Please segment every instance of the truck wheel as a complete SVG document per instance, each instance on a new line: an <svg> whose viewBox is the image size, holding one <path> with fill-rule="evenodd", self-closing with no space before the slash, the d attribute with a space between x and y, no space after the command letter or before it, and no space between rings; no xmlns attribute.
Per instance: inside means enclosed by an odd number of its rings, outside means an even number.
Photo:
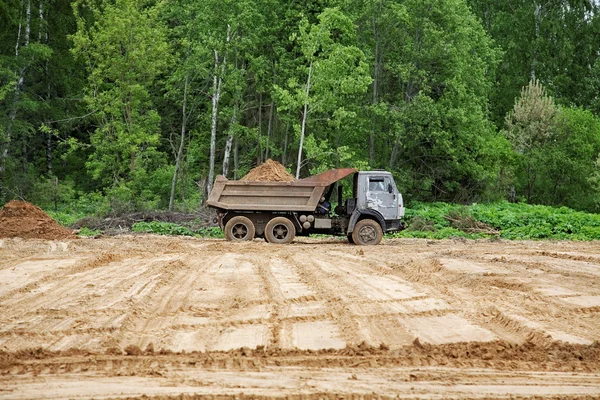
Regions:
<svg viewBox="0 0 600 400"><path fill-rule="evenodd" d="M352 238L354 243L360 245L376 245L380 243L382 239L383 235L382 229L378 222L370 219L363 219L356 224L352 233Z"/></svg>
<svg viewBox="0 0 600 400"><path fill-rule="evenodd" d="M265 239L270 243L283 244L287 244L292 242L295 237L296 231L293 223L288 218L282 217L277 217L270 220L267 224L265 230Z"/></svg>
<svg viewBox="0 0 600 400"><path fill-rule="evenodd" d="M242 216L235 216L228 221L225 226L224 230L225 238L230 241L249 241L253 239L255 234L255 229L254 225L250 219L246 217Z"/></svg>

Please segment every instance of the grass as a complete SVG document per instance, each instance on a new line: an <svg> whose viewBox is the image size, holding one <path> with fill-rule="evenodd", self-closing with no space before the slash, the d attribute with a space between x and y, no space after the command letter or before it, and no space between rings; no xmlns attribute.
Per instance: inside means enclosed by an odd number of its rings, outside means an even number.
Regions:
<svg viewBox="0 0 600 400"><path fill-rule="evenodd" d="M411 237L435 239L440 239L454 237L462 237L474 239L498 236L505 239L516 240L546 239L561 240L600 240L600 215L573 210L566 207L559 208L547 206L503 202L488 204L476 204L465 206L446 203L422 203L414 202L407 210L405 218L408 225L407 230L391 235L393 237ZM467 217L488 227L490 232L497 231L497 233L485 233L457 227L457 224L450 221L449 216L463 215L465 221ZM424 225L429 229L421 229Z"/></svg>
<svg viewBox="0 0 600 400"><path fill-rule="evenodd" d="M193 230L188 227L173 223L165 222L139 222L132 225L132 232L151 233L163 235L190 236L199 237L220 238L224 237L223 233L219 227L206 227Z"/></svg>

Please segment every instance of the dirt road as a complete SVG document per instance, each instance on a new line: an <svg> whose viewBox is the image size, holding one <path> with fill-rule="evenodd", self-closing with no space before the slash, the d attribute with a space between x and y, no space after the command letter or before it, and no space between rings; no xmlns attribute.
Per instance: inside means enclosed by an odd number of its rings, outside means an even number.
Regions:
<svg viewBox="0 0 600 400"><path fill-rule="evenodd" d="M293 245L279 246L257 241L237 245L218 240L148 236L126 236L110 238L57 241L0 239L0 399L39 398L123 398L187 396L191 398L271 398L289 396L296 398L465 398L600 398L600 312L600 247L599 243L451 241L400 240L373 247L357 247L338 240L297 239Z"/></svg>

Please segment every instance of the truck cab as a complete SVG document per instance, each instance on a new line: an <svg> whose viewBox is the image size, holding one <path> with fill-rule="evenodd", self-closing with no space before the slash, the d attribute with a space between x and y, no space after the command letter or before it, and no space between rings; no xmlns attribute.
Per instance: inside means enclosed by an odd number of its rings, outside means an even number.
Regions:
<svg viewBox="0 0 600 400"><path fill-rule="evenodd" d="M404 215L404 208L402 195L399 193L393 178L392 174L386 171L361 171L356 174L357 182L355 185L356 190L357 206L358 210L373 210L379 212L385 221L389 221L389 225L394 225L393 221L399 221Z"/></svg>
<svg viewBox="0 0 600 400"><path fill-rule="evenodd" d="M378 241L379 232L371 232L376 228L370 223L358 223L364 220L369 220L377 222L381 229L381 233L402 230L405 225L401 222L405 212L402 195L399 193L392 175L390 172L379 170L373 171L360 171L354 174L353 183L353 198L345 200L345 213L348 217L348 225L346 230L349 241L357 243L357 235L360 236L360 232L354 232L360 229L362 225L369 225L373 228L368 230L370 234L358 240L358 244L367 244L371 241ZM373 240L365 240L371 235Z"/></svg>

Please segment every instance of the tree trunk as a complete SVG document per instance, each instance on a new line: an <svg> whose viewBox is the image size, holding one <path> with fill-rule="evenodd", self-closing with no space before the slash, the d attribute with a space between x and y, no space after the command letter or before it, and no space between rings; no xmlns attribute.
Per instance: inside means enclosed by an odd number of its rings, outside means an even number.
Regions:
<svg viewBox="0 0 600 400"><path fill-rule="evenodd" d="M6 170L6 164L8 157L9 143L10 145L12 134L12 125L13 125L17 115L17 103L18 103L24 82L26 69L25 67L20 70L19 78L17 82L13 99L12 109L9 115L9 120L5 132L5 137L2 143L2 147L0 150L0 156L1 160L0 165L0 177L3 177ZM30 39L31 5L31 0L27 0L26 19L24 45L24 47L28 47ZM22 25L20 19L17 40L15 47L15 54L17 58L19 55L19 50ZM23 6L23 0L21 3L21 10Z"/></svg>
<svg viewBox="0 0 600 400"><path fill-rule="evenodd" d="M535 9L534 13L535 23L535 32L532 52L532 56L530 76L531 80L535 82L536 78L537 56L537 42L539 38L541 19L542 4L535 2Z"/></svg>
<svg viewBox="0 0 600 400"><path fill-rule="evenodd" d="M377 25L375 15L375 11L372 15L372 25L375 49L374 50L373 80L373 90L372 105L375 106L378 102L378 92L380 60L379 49L379 33L377 29ZM371 120L372 126L369 139L369 165L373 168L375 161L375 147L376 125L376 116L373 111ZM378 12L381 13L381 0L378 5Z"/></svg>
<svg viewBox="0 0 600 400"><path fill-rule="evenodd" d="M392 170L394 167L396 162L399 149L399 139L396 137L393 145L390 157L389 165L389 169Z"/></svg>
<svg viewBox="0 0 600 400"><path fill-rule="evenodd" d="M282 165L286 165L288 142L288 136L289 126L289 122L287 122L286 125L286 127L284 135L284 142L282 156L281 161Z"/></svg>
<svg viewBox="0 0 600 400"><path fill-rule="evenodd" d="M206 187L207 194L210 194L212 187L212 183L214 179L215 154L216 142L217 117L218 111L218 105L220 96L221 82L221 78L217 76L217 71L219 63L217 50L214 51L215 61L215 70L213 78L212 112L211 125L210 155L209 158L209 172Z"/></svg>
<svg viewBox="0 0 600 400"><path fill-rule="evenodd" d="M239 154L238 146L239 148L238 139L234 137L234 146L233 144L234 150L234 157L233 155L234 161L234 180L238 180L239 160Z"/></svg>
<svg viewBox="0 0 600 400"><path fill-rule="evenodd" d="M174 202L177 180L182 158L185 140L187 117L186 111L187 105L187 99L189 80L189 71L186 75L184 86L184 93L182 109L182 115L181 138L180 143L176 158L175 170L173 175L171 191L169 203L169 211L172 211L174 206Z"/></svg>
<svg viewBox="0 0 600 400"><path fill-rule="evenodd" d="M44 13L43 4L42 0L39 0L39 17L38 36L38 42L41 43L42 41L42 36L44 28Z"/></svg>
<svg viewBox="0 0 600 400"><path fill-rule="evenodd" d="M258 118L258 145L257 160L257 164L260 164L262 161L262 145L261 141L262 131L262 93L259 93L259 97Z"/></svg>
<svg viewBox="0 0 600 400"><path fill-rule="evenodd" d="M268 124L268 128L266 145L265 152L265 160L269 158L270 142L271 137L273 128L274 110L274 103L272 99L270 106L270 114Z"/></svg>
<svg viewBox="0 0 600 400"><path fill-rule="evenodd" d="M305 134L306 123L308 111L308 100L310 92L313 62L311 61L309 69L306 87L305 94L306 97L305 100L302 117L301 132L300 142L299 147L298 154L296 175L296 179L299 179L300 172L301 166L303 145Z"/></svg>
<svg viewBox="0 0 600 400"><path fill-rule="evenodd" d="M209 195L212 189L214 178L215 161L216 141L217 118L218 114L218 104L220 99L222 83L222 77L225 71L226 63L226 52L221 65L221 75L217 77L217 73L219 66L218 50L214 50L215 64L215 69L213 77L212 113L211 124L211 135L208 178L206 184L206 195ZM226 43L229 43L230 37L230 24L227 27L227 34Z"/></svg>
<svg viewBox="0 0 600 400"><path fill-rule="evenodd" d="M224 177L227 177L229 170L231 151L234 137L233 136L233 128L237 121L237 105L236 105L231 119L230 126L230 132L226 143L224 156L223 161L223 166L222 168Z"/></svg>
<svg viewBox="0 0 600 400"><path fill-rule="evenodd" d="M49 37L45 21L43 0L39 0L39 26L38 39L41 44L42 40L47 46ZM46 162L47 174L50 175L53 173L53 149L52 130L48 128L46 135ZM45 61L44 69L46 84L46 102L50 101L50 88L49 65L49 60Z"/></svg>

